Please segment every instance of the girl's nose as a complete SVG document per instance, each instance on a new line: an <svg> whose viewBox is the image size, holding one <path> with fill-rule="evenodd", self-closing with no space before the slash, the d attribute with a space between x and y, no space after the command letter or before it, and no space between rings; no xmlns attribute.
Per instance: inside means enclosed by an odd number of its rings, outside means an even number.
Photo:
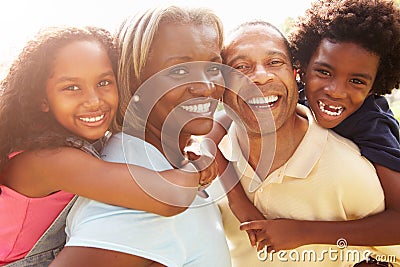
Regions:
<svg viewBox="0 0 400 267"><path fill-rule="evenodd" d="M88 90L86 94L85 99L84 105L87 107L91 108L93 107L97 107L99 106L101 102L101 98L96 89L98 88L93 88L95 89Z"/></svg>

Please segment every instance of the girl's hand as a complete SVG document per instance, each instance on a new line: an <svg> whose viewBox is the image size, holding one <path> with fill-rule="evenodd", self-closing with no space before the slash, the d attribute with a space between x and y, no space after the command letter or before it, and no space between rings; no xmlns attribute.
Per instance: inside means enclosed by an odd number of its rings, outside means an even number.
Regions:
<svg viewBox="0 0 400 267"><path fill-rule="evenodd" d="M266 245L268 252L275 251L293 249L300 246L307 244L306 238L307 232L302 226L302 222L300 221L285 219L268 220L260 220L245 222L241 224L240 229L246 231L252 230L255 232L257 245L257 251L263 250Z"/></svg>
<svg viewBox="0 0 400 267"><path fill-rule="evenodd" d="M187 152L188 158L192 164L193 164L200 175L199 180L199 185L201 189L202 190L209 185L210 185L213 180L217 177L218 173L218 166L215 160L215 159L212 158L208 156L203 155L199 156L192 152Z"/></svg>

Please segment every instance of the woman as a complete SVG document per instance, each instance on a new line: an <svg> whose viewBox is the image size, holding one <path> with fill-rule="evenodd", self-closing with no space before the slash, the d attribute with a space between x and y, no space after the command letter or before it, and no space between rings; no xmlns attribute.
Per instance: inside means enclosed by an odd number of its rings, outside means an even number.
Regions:
<svg viewBox="0 0 400 267"><path fill-rule="evenodd" d="M150 10L144 14L124 23L118 35L120 58L118 74L119 85L124 93L121 114L125 113L124 132L113 136L104 151L105 160L134 163L154 170L169 169L179 165L185 157L184 149L190 142L192 135L203 135L210 131L213 123L212 119L217 103L223 92L223 79L219 65L222 60L220 56L223 35L221 22L215 15L206 10L198 9L184 9L176 7L168 7ZM52 266L202 266L230 266L229 254L217 207L207 198L196 197L190 208L179 215L167 218L141 211L125 209L81 198L70 212L67 224L68 241L65 248L53 262ZM156 190L163 186L162 180L147 180L143 177L138 182L151 195L163 201L168 201L167 189Z"/></svg>

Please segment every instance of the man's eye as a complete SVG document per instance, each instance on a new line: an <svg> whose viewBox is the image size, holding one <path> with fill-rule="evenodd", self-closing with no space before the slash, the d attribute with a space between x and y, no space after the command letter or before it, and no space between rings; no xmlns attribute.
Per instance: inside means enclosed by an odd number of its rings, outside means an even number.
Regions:
<svg viewBox="0 0 400 267"><path fill-rule="evenodd" d="M283 62L280 60L272 60L270 63L270 65L275 66L279 66L283 65Z"/></svg>
<svg viewBox="0 0 400 267"><path fill-rule="evenodd" d="M239 70L243 70L248 69L248 66L246 65L237 65L239 66L235 66L235 69Z"/></svg>
<svg viewBox="0 0 400 267"><path fill-rule="evenodd" d="M103 81L102 81L98 83L98 87L106 86L110 84L112 82L105 80Z"/></svg>

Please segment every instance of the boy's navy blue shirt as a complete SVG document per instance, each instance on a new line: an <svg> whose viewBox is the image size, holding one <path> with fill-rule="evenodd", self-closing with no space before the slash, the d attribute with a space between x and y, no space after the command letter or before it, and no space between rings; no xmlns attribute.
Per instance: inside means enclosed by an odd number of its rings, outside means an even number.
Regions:
<svg viewBox="0 0 400 267"><path fill-rule="evenodd" d="M372 162L386 167L398 172L400 172L400 155L399 132L399 122L395 119L391 110L385 97L374 95L369 95L366 99L361 107L337 126L333 130L337 133L351 140L359 146L362 155Z"/></svg>
<svg viewBox="0 0 400 267"><path fill-rule="evenodd" d="M370 95L365 100L363 104L358 110L348 117L337 126L331 129L337 133L353 141L359 148L362 155L372 162L383 166L398 172L400 172L400 154L399 123L395 118L391 110L385 97L376 95ZM299 103L308 106L303 87L300 83L299 88Z"/></svg>

